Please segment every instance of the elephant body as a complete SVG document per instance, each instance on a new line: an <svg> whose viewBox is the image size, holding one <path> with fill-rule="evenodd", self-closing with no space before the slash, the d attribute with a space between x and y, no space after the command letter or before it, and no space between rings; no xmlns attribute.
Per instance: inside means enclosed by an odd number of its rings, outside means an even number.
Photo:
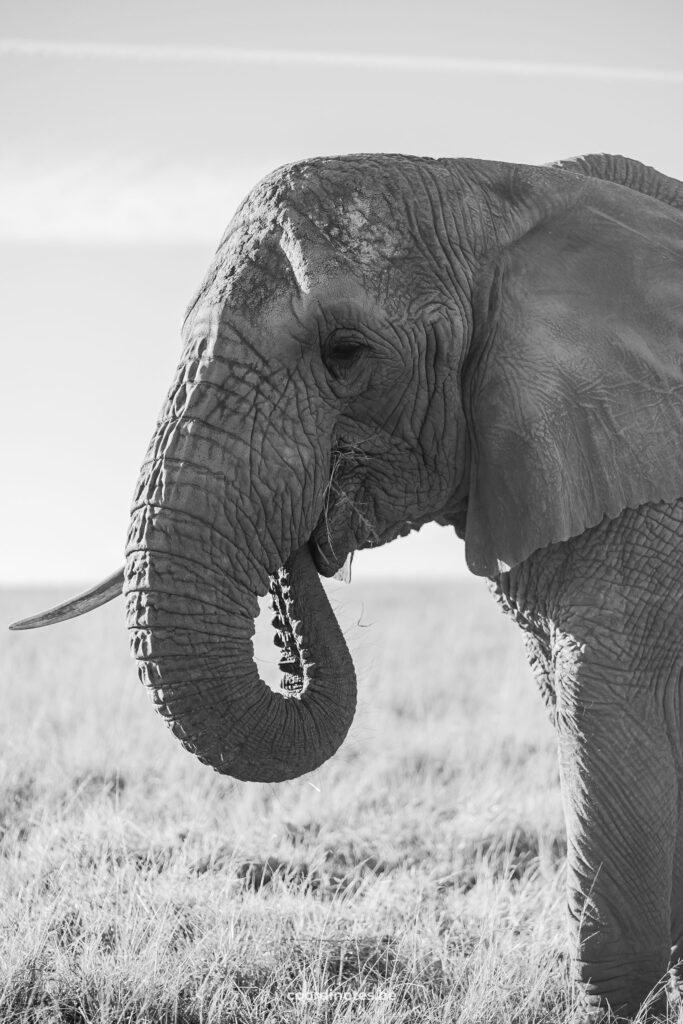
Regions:
<svg viewBox="0 0 683 1024"><path fill-rule="evenodd" d="M590 156L541 168L479 161L367 155L305 161L277 170L253 190L233 217L184 322L182 356L142 468L133 504L123 581L132 651L153 701L183 745L217 770L243 779L278 781L310 771L335 752L349 728L355 706L355 677L350 656L320 584L356 549L381 544L433 520L451 526L464 539L471 571L489 578L500 603L523 627L527 650L557 731L568 840L568 888L576 974L592 1015L605 1007L631 1014L678 956L683 940L683 846L680 818L683 555L683 467L678 444L683 426L683 184L624 157ZM250 646L258 600L271 586L286 695L274 695L257 677Z"/></svg>

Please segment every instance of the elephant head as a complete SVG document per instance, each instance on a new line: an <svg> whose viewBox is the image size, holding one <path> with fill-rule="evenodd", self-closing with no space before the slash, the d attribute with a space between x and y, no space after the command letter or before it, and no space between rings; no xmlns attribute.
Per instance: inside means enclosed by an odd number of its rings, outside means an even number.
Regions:
<svg viewBox="0 0 683 1024"><path fill-rule="evenodd" d="M670 180L631 162L624 183L606 162L540 167L394 156L357 156L306 161L278 170L253 189L228 226L211 267L184 320L182 356L142 468L133 503L123 582L133 654L157 707L186 747L215 769L243 779L283 780L313 769L336 750L350 726L356 701L352 661L320 585L319 574L331 576L354 550L387 542L429 521L451 524L464 540L470 569L487 576L520 562L538 548L573 536L630 506L683 494L683 466L670 440L681 428L680 288L683 218L674 208L681 192L652 197ZM285 699L258 681L250 644L258 599L271 585L286 672L309 683L299 699ZM69 605L61 615L78 613L84 605ZM116 576L103 596L121 588Z"/></svg>

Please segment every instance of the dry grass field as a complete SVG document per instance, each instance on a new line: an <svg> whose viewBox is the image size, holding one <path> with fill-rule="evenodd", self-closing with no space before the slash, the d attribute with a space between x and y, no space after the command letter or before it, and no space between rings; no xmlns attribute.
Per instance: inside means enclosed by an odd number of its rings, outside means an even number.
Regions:
<svg viewBox="0 0 683 1024"><path fill-rule="evenodd" d="M526 665L517 629L501 615L481 580L451 583L332 584L331 593L358 667L360 706L351 734L336 757L311 776L281 785L247 784L217 776L185 753L154 712L128 655L121 600L74 622L31 633L3 633L0 650L0 1022L199 1024L290 1022L553 1022L573 1020L564 920L564 838L553 733ZM0 595L0 621L5 624L61 598L62 592L6 591ZM276 670L267 617L261 616L255 644L262 674L274 682Z"/></svg>

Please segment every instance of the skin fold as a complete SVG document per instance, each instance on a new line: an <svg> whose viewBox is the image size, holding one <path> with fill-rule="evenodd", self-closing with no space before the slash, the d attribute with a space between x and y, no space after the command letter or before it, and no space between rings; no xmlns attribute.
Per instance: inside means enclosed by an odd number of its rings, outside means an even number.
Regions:
<svg viewBox="0 0 683 1024"><path fill-rule="evenodd" d="M182 356L146 456L134 498L123 583L132 650L156 707L185 746L215 769L243 779L278 781L310 771L334 753L349 728L356 703L352 661L320 585L319 575L333 575L354 550L387 542L431 520L450 525L464 541L471 571L489 578L498 602L522 627L530 662L556 726L568 837L568 894L575 972L591 1020L607 1009L632 1015L683 951L683 840L680 791L683 564L683 465L678 448L683 413L683 185L633 160L601 155L537 167L478 161L365 155L311 160L281 168L256 186L233 217L184 322ZM273 694L257 677L250 646L258 600L271 587L286 695Z"/></svg>

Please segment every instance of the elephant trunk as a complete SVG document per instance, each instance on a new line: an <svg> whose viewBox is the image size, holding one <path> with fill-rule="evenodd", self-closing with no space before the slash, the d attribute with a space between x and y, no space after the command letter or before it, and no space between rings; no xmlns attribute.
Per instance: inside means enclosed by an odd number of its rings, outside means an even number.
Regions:
<svg viewBox="0 0 683 1024"><path fill-rule="evenodd" d="M231 432L234 442L226 454L225 427L213 430L185 404L184 412L162 419L140 478L129 532L124 583L132 651L155 705L185 747L216 770L249 781L283 781L314 770L337 750L349 729L356 706L356 682L352 660L317 573L306 540L310 533L307 516L287 528L275 553L272 524L282 520L282 507L265 511L247 482L251 473L249 452L240 450L240 437L247 449L253 442L253 423ZM284 687L297 690L307 684L299 700L274 693L259 677L254 661L252 640L259 596L267 590L269 578L277 607L275 623L283 653Z"/></svg>

